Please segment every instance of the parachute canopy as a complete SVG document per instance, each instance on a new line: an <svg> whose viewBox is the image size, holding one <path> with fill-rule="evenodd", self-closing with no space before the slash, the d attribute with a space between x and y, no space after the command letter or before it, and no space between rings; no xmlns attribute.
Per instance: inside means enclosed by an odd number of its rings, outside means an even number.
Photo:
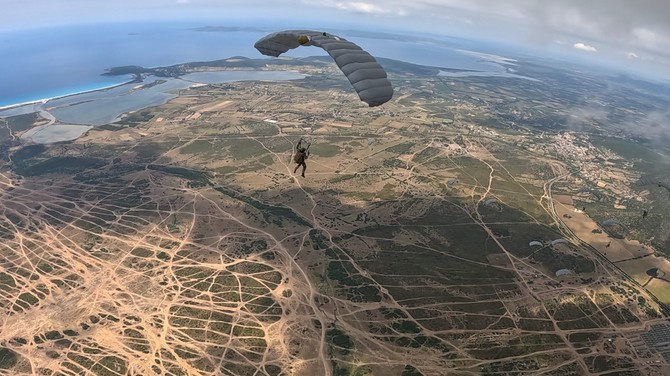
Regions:
<svg viewBox="0 0 670 376"><path fill-rule="evenodd" d="M348 79L362 101L367 103L371 107L378 106L393 98L393 88L384 69L370 54L357 45L345 39L328 33L309 30L287 30L273 33L262 38L255 43L254 47L264 55L277 57L283 53L302 45L319 47L325 50L332 58Z"/></svg>
<svg viewBox="0 0 670 376"><path fill-rule="evenodd" d="M665 182L661 181L657 181L653 180L649 177L641 177L636 184L638 186L644 186L653 184L657 184L659 186L657 187L662 187L669 191L670 193L670 183Z"/></svg>
<svg viewBox="0 0 670 376"><path fill-rule="evenodd" d="M498 200L494 198L490 198L491 199L487 199L484 203L486 204L485 205L489 206L498 202Z"/></svg>
<svg viewBox="0 0 670 376"><path fill-rule="evenodd" d="M640 178L636 183L637 186L645 186L647 185L654 184L654 181L649 177L644 176Z"/></svg>
<svg viewBox="0 0 670 376"><path fill-rule="evenodd" d="M620 225L622 224L618 221L614 219L609 219L602 222L602 225L607 226Z"/></svg>
<svg viewBox="0 0 670 376"><path fill-rule="evenodd" d="M529 246L540 246L542 247L543 245L544 244L538 241L531 241L529 244Z"/></svg>
<svg viewBox="0 0 670 376"><path fill-rule="evenodd" d="M450 178L447 182L448 185L453 185L458 183L458 180L455 178Z"/></svg>
<svg viewBox="0 0 670 376"><path fill-rule="evenodd" d="M367 140L367 144L370 145L374 143L375 141L375 139L373 138L368 138Z"/></svg>
<svg viewBox="0 0 670 376"><path fill-rule="evenodd" d="M615 219L609 219L602 222L602 226L608 226L606 227L613 226L618 226L623 230L627 232L628 232L628 230L626 226L617 220Z"/></svg>
<svg viewBox="0 0 670 376"><path fill-rule="evenodd" d="M558 239L553 240L551 244L552 244L552 246L557 244L568 243L568 241L564 239L560 238Z"/></svg>
<svg viewBox="0 0 670 376"><path fill-rule="evenodd" d="M557 277L567 275L574 274L574 271L573 271L569 269L560 269L556 271L555 274Z"/></svg>
<svg viewBox="0 0 670 376"><path fill-rule="evenodd" d="M603 193L600 191L599 190L587 187L583 187L579 189L578 192L583 193L589 193L594 196L597 200L601 200L603 197Z"/></svg>

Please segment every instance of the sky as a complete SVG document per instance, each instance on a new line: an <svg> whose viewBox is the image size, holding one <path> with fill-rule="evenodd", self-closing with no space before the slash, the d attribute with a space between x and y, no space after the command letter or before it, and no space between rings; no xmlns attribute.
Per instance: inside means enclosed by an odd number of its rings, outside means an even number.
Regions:
<svg viewBox="0 0 670 376"><path fill-rule="evenodd" d="M645 72L651 76L670 77L670 0L397 0L338 1L334 0L126 0L103 1L79 0L0 0L0 33L49 25L153 19L207 20L208 24L224 24L231 21L246 22L253 26L275 20L302 26L346 24L361 29L381 29L385 31L416 31L510 43L546 52L568 55L575 58Z"/></svg>

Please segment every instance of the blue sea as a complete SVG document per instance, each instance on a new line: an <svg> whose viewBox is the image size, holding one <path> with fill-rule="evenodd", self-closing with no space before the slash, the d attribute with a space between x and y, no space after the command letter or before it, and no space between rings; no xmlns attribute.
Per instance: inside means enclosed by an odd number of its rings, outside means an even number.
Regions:
<svg viewBox="0 0 670 376"><path fill-rule="evenodd" d="M262 28L254 28L247 25L227 25L229 29L222 31L198 31L198 27L221 26L195 23L155 22L151 23L128 23L66 26L0 33L0 107L98 89L115 85L128 81L130 76L110 77L101 75L108 68L126 65L138 65L146 67L164 66L195 61L207 61L237 56L256 58L264 57L253 47L254 42L274 29L266 25ZM460 54L446 44L404 42L377 38L359 37L347 38L360 44L374 55L416 63L450 68L471 69L482 71L500 71L501 67L492 66L471 56ZM290 56L326 55L322 50L312 47L292 50Z"/></svg>
<svg viewBox="0 0 670 376"><path fill-rule="evenodd" d="M220 59L236 55L257 56L258 52L253 47L253 42L262 36L262 32L202 32L193 30L194 27L207 25L164 23L129 23L76 26L49 28L0 34L0 107L111 86L130 80L130 76L116 77L102 76L106 69L116 66L135 65L150 67L169 65L192 61L204 61Z"/></svg>

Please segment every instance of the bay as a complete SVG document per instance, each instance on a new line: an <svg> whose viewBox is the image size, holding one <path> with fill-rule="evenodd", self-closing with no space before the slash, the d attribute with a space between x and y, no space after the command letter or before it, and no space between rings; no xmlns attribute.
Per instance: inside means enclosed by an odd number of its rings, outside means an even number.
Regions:
<svg viewBox="0 0 670 376"><path fill-rule="evenodd" d="M253 48L253 43L265 33L258 31L204 32L193 29L201 24L155 22L150 24L136 23L85 25L28 30L0 34L0 87L0 108L6 106L103 88L127 82L132 76L102 76L106 69L117 66L136 65L147 67L165 66L193 61L209 61L240 55L260 57L258 52Z"/></svg>
<svg viewBox="0 0 670 376"><path fill-rule="evenodd" d="M224 27L207 28L200 22L175 22L125 23L65 26L12 32L0 34L0 98L0 108L18 104L100 89L121 84L130 80L131 76L102 76L105 70L115 66L136 65L147 67L166 66L188 62L217 60L237 56L253 58L266 58L253 47L254 42L276 28L269 26L259 27L229 24ZM365 32L358 31L348 38L362 46L374 55L424 65L498 73L504 71L501 66L458 52L452 42L420 39L406 41L387 39L383 36L365 37ZM310 47L290 51L287 55L297 57L326 55L321 49ZM346 31L340 31L346 37Z"/></svg>
<svg viewBox="0 0 670 376"><path fill-rule="evenodd" d="M137 84L127 84L108 90L80 94L66 97L47 102L46 109L60 122L75 124L92 125L101 125L111 123L118 119L121 114L137 111L149 107L160 105L177 96L173 91L185 89L195 84L213 84L238 81L253 80L268 80L272 81L298 79L305 77L304 74L288 71L219 71L217 72L200 72L187 74L180 78L166 78L145 80L144 84L150 87L136 89Z"/></svg>

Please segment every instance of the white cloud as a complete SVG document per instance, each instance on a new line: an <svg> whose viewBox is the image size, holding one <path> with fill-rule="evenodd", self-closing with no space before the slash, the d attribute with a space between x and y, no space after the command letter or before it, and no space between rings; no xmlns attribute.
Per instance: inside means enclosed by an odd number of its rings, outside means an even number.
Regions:
<svg viewBox="0 0 670 376"><path fill-rule="evenodd" d="M467 38L509 42L541 48L553 48L563 43L554 41L570 41L564 47L572 46L575 40L599 48L591 56L609 56L622 65L631 63L627 51L633 51L640 56L637 60L656 65L658 69L670 74L670 23L667 16L670 12L670 0L571 0L551 1L529 0L311 0L125 0L103 1L79 0L0 0L0 32L55 25L69 24L77 20L92 22L138 19L149 17L188 19L204 18L241 19L247 20L272 18L296 24L314 23L326 26L332 22L402 31L412 30ZM573 53L594 50L581 48L575 44ZM555 48L565 54L565 49ZM129 13L128 8L137 10Z"/></svg>
<svg viewBox="0 0 670 376"><path fill-rule="evenodd" d="M580 43L576 43L572 46L576 49L589 52L597 52L597 50L595 47L579 42Z"/></svg>
<svg viewBox="0 0 670 376"><path fill-rule="evenodd" d="M345 10L351 10L359 12L368 13L385 13L385 11L380 7L370 3L360 2L341 2L337 4L339 8Z"/></svg>
<svg viewBox="0 0 670 376"><path fill-rule="evenodd" d="M652 111L646 115L642 117L637 121L635 127L630 127L632 132L650 140L652 144L658 146L663 145L667 145L668 141L670 138L670 113L659 111Z"/></svg>
<svg viewBox="0 0 670 376"><path fill-rule="evenodd" d="M330 0L321 1L303 0L303 3L319 6L331 7L346 11L350 11L358 13L373 14L388 14L405 15L405 11L401 8L397 6L385 6L381 4L377 5L372 2L352 1L334 1Z"/></svg>
<svg viewBox="0 0 670 376"><path fill-rule="evenodd" d="M638 59L639 57L636 53L632 52L628 52L627 54L626 52L626 57L629 59Z"/></svg>
<svg viewBox="0 0 670 376"><path fill-rule="evenodd" d="M632 30L632 34L634 38L634 42L646 48L651 49L658 49L662 43L660 37L653 31L647 28L638 27Z"/></svg>
<svg viewBox="0 0 670 376"><path fill-rule="evenodd" d="M571 130L576 131L582 131L593 128L594 126L607 121L609 111L603 107L591 106L586 107L580 107L572 109L566 120L566 127Z"/></svg>
<svg viewBox="0 0 670 376"><path fill-rule="evenodd" d="M601 55L615 53L617 59L628 60L625 51L635 51L639 54L644 52L645 58L651 55L666 62L666 70L670 57L670 23L666 20L670 11L670 0L563 0L559 1L515 0L494 1L490 0L350 0L301 0L309 5L335 8L340 10L382 16L392 16L405 15L405 19L389 20L388 25L412 25L425 31L465 36L476 36L486 39L512 40L541 47L553 44L555 40L577 40L583 43L573 47L579 51L596 52ZM444 20L470 19L477 25L487 25L478 29L462 22L444 22ZM598 46L597 51L585 47ZM574 42L565 45L571 46Z"/></svg>

